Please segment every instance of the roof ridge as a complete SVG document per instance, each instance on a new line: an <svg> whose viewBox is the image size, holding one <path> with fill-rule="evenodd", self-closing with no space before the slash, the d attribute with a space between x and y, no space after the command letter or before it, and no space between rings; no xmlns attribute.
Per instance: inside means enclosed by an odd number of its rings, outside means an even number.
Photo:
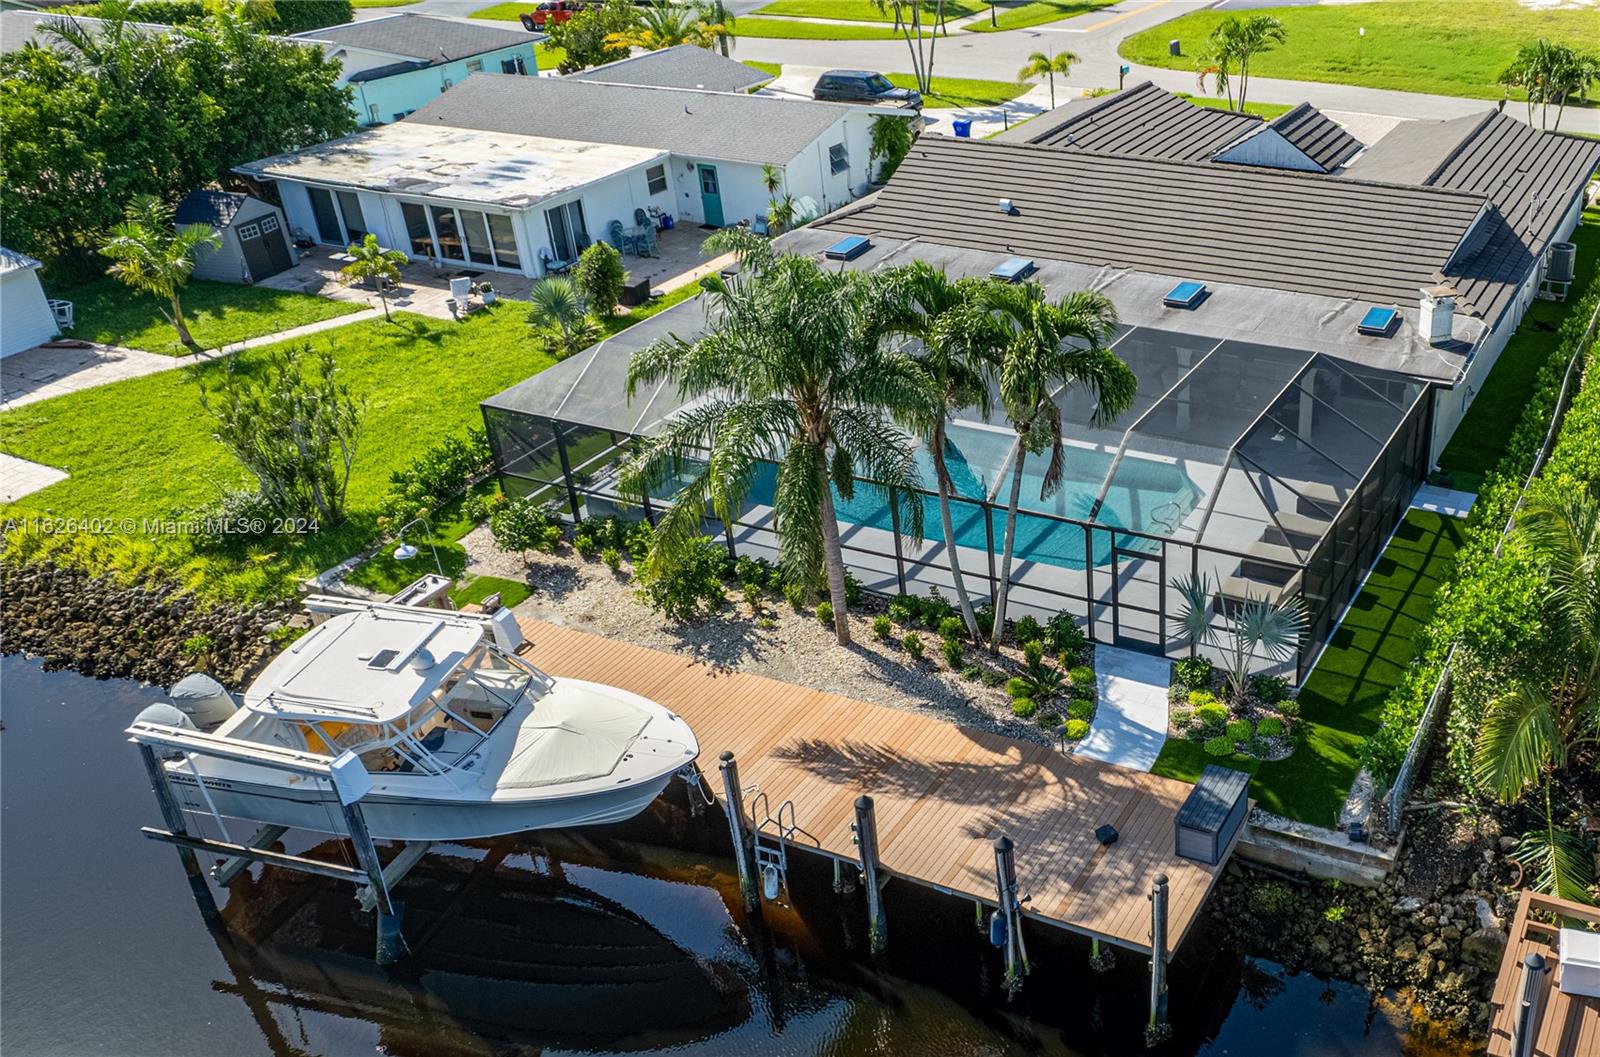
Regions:
<svg viewBox="0 0 1600 1057"><path fill-rule="evenodd" d="M1152 81L1148 79L1117 92L1112 92L1096 98L1092 97L1090 105L1067 117L1061 122L1039 132L1038 136L1050 135L1089 117L1118 102L1127 100L1147 88L1157 88ZM1047 117L1051 111L1047 111L1039 117ZM1074 101L1070 100L1062 106L1069 106ZM1026 141L1031 143L1037 136Z"/></svg>
<svg viewBox="0 0 1600 1057"><path fill-rule="evenodd" d="M1439 178L1446 169L1495 117L1504 116L1502 111L1492 108L1482 114L1469 132L1463 136L1438 164L1431 170L1422 182L1423 186L1433 186L1433 181Z"/></svg>
<svg viewBox="0 0 1600 1057"><path fill-rule="evenodd" d="M1303 101L1281 114L1266 123L1267 127L1276 128L1280 123L1287 124L1293 119L1297 118L1305 112L1314 112L1320 115L1321 111L1317 110L1309 101Z"/></svg>

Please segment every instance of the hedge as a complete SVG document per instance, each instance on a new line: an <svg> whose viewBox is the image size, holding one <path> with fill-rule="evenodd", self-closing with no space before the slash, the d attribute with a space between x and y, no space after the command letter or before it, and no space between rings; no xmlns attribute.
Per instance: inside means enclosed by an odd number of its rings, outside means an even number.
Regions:
<svg viewBox="0 0 1600 1057"><path fill-rule="evenodd" d="M1537 606L1541 571L1514 545L1494 554L1548 432L1566 371L1600 301L1600 279L1598 275L1559 329L1531 396L1499 462L1484 480L1458 550L1453 579L1439 588L1434 618L1418 633L1418 661L1384 704L1379 728L1364 742L1361 763L1385 784L1398 772L1453 644L1462 647L1457 659L1470 655L1475 677L1454 679L1449 724L1449 763L1470 786L1470 752L1483 705L1500 687L1498 663L1515 657L1539 641ZM1596 346L1591 339L1579 362L1582 381L1559 431L1541 482L1582 480L1586 484L1600 477L1600 372L1583 372Z"/></svg>

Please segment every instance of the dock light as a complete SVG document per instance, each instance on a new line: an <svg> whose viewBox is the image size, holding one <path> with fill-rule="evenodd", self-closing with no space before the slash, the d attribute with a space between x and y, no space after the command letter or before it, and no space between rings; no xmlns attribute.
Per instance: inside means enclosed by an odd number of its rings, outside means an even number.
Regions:
<svg viewBox="0 0 1600 1057"><path fill-rule="evenodd" d="M448 579L443 569L436 546L433 541L431 525L425 517L418 517L402 526L396 534L398 544L393 553L394 560L405 562L415 558L419 553L419 547L405 541L405 535L412 528L419 525L426 531L439 576Z"/></svg>
<svg viewBox="0 0 1600 1057"><path fill-rule="evenodd" d="M416 546L406 543L402 543L397 547L393 553L394 559L400 561L408 561L416 557L419 552Z"/></svg>

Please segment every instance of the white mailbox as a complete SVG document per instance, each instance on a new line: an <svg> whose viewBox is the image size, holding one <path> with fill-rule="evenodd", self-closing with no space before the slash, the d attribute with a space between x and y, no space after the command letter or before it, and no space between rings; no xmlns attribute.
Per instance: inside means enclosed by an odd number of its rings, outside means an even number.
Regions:
<svg viewBox="0 0 1600 1057"><path fill-rule="evenodd" d="M1559 932L1560 991L1569 995L1600 997L1600 933L1567 928Z"/></svg>

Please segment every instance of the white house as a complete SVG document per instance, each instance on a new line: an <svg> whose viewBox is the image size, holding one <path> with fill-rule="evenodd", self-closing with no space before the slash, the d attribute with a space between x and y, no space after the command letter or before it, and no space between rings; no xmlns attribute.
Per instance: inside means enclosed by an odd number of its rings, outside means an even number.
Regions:
<svg viewBox="0 0 1600 1057"><path fill-rule="evenodd" d="M58 329L53 311L43 291L37 274L40 262L18 252L0 247L0 358L34 347L56 336Z"/></svg>
<svg viewBox="0 0 1600 1057"><path fill-rule="evenodd" d="M523 75L537 74L536 45L546 36L487 24L402 13L299 33L291 39L322 47L326 55L342 63L341 83L352 88L352 105L362 125L376 125L395 121L424 106L475 72L493 72Z"/></svg>
<svg viewBox="0 0 1600 1057"><path fill-rule="evenodd" d="M671 214L677 222L721 227L766 217L772 198L765 185L765 166L776 170L784 192L817 215L833 210L865 192L869 177L869 127L878 110L752 95L481 73L402 122L237 168L254 179L276 181L289 223L327 244L342 246L370 231L384 244L415 256L537 276L559 262L570 262L592 241L606 238L612 221L633 227L641 215Z"/></svg>

